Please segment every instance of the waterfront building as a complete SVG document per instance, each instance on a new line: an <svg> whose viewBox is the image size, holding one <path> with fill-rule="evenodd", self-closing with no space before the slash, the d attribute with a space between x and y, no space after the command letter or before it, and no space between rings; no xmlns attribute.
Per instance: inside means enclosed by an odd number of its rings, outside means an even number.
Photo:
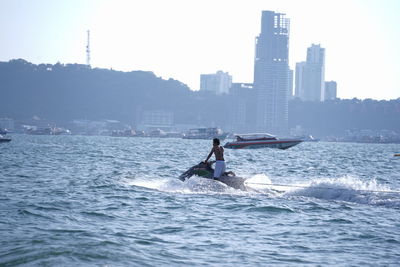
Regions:
<svg viewBox="0 0 400 267"><path fill-rule="evenodd" d="M282 13L276 13L272 11L262 11L261 34L256 39L256 48L254 68L254 86L256 97L256 130L260 132L268 132L274 134L287 134L288 130L288 103L290 72L288 62L289 34L290 20Z"/></svg>
<svg viewBox="0 0 400 267"><path fill-rule="evenodd" d="M200 90L203 91L211 91L216 93L217 94L224 94L222 93L228 94L232 83L232 77L228 72L218 71L214 74L201 74L200 77Z"/></svg>
<svg viewBox="0 0 400 267"><path fill-rule="evenodd" d="M150 131L149 130L161 129L162 130L169 131L173 128L174 120L174 113L169 111L157 110L146 110L148 111L143 111L142 114L140 123L137 127L138 129Z"/></svg>
<svg viewBox="0 0 400 267"><path fill-rule="evenodd" d="M337 83L334 81L328 81L326 82L325 83L325 100L335 100L337 97Z"/></svg>

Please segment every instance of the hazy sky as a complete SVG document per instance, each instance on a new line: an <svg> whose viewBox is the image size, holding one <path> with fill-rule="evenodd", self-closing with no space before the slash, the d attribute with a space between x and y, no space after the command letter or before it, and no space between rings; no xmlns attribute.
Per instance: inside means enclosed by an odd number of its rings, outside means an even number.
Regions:
<svg viewBox="0 0 400 267"><path fill-rule="evenodd" d="M148 70L166 79L173 78L183 82L198 91L201 73L213 73L219 70L228 71L233 77L233 82L252 82L255 38L260 32L261 10L270 10L285 13L291 20L290 45L290 65L293 70L296 62L305 60L307 47L314 43L326 48L326 80L338 81L338 96L342 98L357 98L392 99L400 97L400 15L400 1L396 0L220 0L125 0L0 0L0 61L22 58L35 63L85 63L86 30L91 29L91 67L113 68L118 71Z"/></svg>

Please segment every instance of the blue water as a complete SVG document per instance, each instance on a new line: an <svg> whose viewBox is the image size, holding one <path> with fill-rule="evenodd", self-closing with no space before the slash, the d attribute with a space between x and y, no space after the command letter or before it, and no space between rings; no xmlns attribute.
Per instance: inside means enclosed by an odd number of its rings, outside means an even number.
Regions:
<svg viewBox="0 0 400 267"><path fill-rule="evenodd" d="M339 265L396 266L400 261L400 191L400 162L400 158L392 155L400 152L400 145L382 144L326 143L304 143L284 151L268 149L258 150L226 150L227 168L246 178L255 191L249 192L235 190L218 183L196 177L184 183L176 178L192 165L204 160L211 147L211 141L173 139L66 136L37 136L15 135L12 142L0 145L0 266L24 265L67 266L159 266L216 265L220 266L295 265Z"/></svg>

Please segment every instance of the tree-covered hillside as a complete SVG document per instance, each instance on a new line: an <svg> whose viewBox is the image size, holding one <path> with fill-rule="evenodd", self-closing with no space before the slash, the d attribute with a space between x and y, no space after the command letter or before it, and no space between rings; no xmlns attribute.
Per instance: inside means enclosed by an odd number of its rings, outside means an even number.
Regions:
<svg viewBox="0 0 400 267"><path fill-rule="evenodd" d="M254 91L250 90L235 94L218 96L211 92L191 91L185 84L173 79L165 80L156 76L151 72L138 71L126 72L104 69L90 68L85 65L73 64L41 64L37 65L20 59L0 63L0 117L8 117L21 122L36 116L60 125L78 119L98 120L107 119L117 120L133 126L140 120L139 112L157 110L174 113L174 123L210 126L218 126L226 130L235 132L240 118L242 125L247 125L239 131L254 131L255 104ZM308 133L321 137L331 135L341 136L348 130L354 129L389 130L400 132L400 99L388 101L379 101L368 99L363 101L356 99L319 102L303 102L297 99L289 101L289 128L300 126Z"/></svg>

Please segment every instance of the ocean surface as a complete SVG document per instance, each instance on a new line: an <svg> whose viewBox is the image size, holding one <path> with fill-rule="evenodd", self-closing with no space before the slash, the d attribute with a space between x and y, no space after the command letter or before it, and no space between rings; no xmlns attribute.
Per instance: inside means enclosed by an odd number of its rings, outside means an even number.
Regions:
<svg viewBox="0 0 400 267"><path fill-rule="evenodd" d="M195 177L183 183L176 178L190 167L205 159L211 147L211 141L174 139L100 137L90 136L42 136L14 135L11 143L0 143L0 266L189 266L274 266L278 265L343 266L398 266L400 259L400 157L394 157L394 153L400 153L400 144L374 144L306 142L285 151L270 149L248 150L226 150L227 169L247 179L247 185L255 189L248 192L233 189L217 182Z"/></svg>

